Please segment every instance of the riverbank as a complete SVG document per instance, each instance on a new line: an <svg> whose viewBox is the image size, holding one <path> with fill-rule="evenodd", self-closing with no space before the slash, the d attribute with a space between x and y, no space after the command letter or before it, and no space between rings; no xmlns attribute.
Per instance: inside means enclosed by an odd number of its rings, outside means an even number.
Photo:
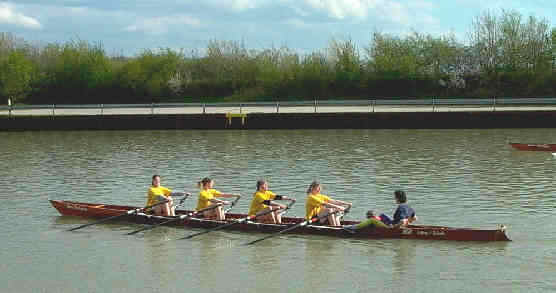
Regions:
<svg viewBox="0 0 556 293"><path fill-rule="evenodd" d="M164 114L142 115L75 115L53 116L0 116L0 131L55 130L117 130L182 129L440 129L501 128L551 128L556 127L556 111L490 111L488 112L392 112L358 113L278 113L194 114Z"/></svg>

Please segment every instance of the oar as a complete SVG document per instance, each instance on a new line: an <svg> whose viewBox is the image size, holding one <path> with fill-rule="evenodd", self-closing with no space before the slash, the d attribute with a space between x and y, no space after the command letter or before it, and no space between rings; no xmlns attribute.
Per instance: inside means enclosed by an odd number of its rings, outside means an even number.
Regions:
<svg viewBox="0 0 556 293"><path fill-rule="evenodd" d="M143 231L155 228L155 227L169 223L180 220L185 218L192 213L191 213L187 215L182 215L176 218L173 218L169 220L159 223L149 226L142 228L125 234L128 235L132 235L140 232ZM192 194L188 193L185 193L184 197L180 200L178 204L174 205L174 208L176 208L182 205L183 205L184 201Z"/></svg>
<svg viewBox="0 0 556 293"><path fill-rule="evenodd" d="M244 244L245 245L249 245L254 244L261 241L278 236L284 233L295 229L315 222L319 220L324 219L329 216L339 212L339 210L330 213L328 213L319 217L314 217L310 219L294 225L278 232L252 241ZM344 209L344 214L349 211L350 207L348 207L345 211Z"/></svg>
<svg viewBox="0 0 556 293"><path fill-rule="evenodd" d="M224 211L224 214L231 210L239 200L241 197L241 195L236 195L236 199L232 201L229 208Z"/></svg>
<svg viewBox="0 0 556 293"><path fill-rule="evenodd" d="M82 226L75 227L68 230L66 231L72 231L80 229L89 226L105 222L121 217L132 214L137 213L140 211L152 208L156 206L164 204L169 202L169 200L165 200L167 201L162 201L152 205L146 207L134 209L128 211L122 214L108 217L91 223L80 225Z"/></svg>
<svg viewBox="0 0 556 293"><path fill-rule="evenodd" d="M176 239L179 240L188 239L211 232L223 229L231 226L237 224L242 223L249 220L254 219L260 216L271 213L271 212L275 212L277 210L268 210L261 213L249 216L227 224L221 225L211 229L196 233L180 238ZM286 206L285 210L289 209L295 202L295 200L291 200L291 203Z"/></svg>
<svg viewBox="0 0 556 293"><path fill-rule="evenodd" d="M209 207L198 211L189 213L187 214L181 215L178 217L170 219L166 221L149 226L139 229L125 234L128 235L132 235L143 231L148 230L170 223L177 221L178 221L191 217L195 216L205 211L217 208L219 206L212 206L214 207Z"/></svg>

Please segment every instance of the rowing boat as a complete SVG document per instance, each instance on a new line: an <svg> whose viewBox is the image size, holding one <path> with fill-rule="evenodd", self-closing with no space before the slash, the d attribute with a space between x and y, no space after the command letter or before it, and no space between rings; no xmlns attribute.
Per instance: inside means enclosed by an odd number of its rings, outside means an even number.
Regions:
<svg viewBox="0 0 556 293"><path fill-rule="evenodd" d="M510 143L510 145L514 148L518 150L527 151L549 151L553 152L556 151L556 144L536 144L516 143Z"/></svg>
<svg viewBox="0 0 556 293"><path fill-rule="evenodd" d="M380 239L391 238L410 239L469 241L510 241L505 232L505 227L502 226L496 229L483 229L455 228L439 226L410 225L398 228L384 228L371 226L352 233L340 227L334 227L319 225L306 225L293 230L292 233L299 234L325 235L338 237L351 238ZM50 200L51 204L58 210L61 215L91 218L104 218L117 215L121 215L137 208L132 206L101 204L56 200ZM248 231L268 233L278 232L293 225L303 222L305 218L291 217L282 217L283 224L266 224L247 221L230 226L230 230ZM248 216L244 214L226 213L227 221L219 221L192 217L172 222L172 226L202 228L213 228ZM142 224L156 224L174 218L146 214L137 212L125 215L119 218L123 221ZM176 210L176 216L187 214L192 212L185 210ZM358 221L342 221L342 225L351 225L358 224Z"/></svg>

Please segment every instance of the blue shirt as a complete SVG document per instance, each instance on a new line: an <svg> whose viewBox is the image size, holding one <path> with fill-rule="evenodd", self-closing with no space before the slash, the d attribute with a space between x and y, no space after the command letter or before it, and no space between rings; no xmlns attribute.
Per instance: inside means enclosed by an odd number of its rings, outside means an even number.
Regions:
<svg viewBox="0 0 556 293"><path fill-rule="evenodd" d="M412 217L415 216L415 212L408 204L404 203L400 204L399 204L394 214L392 224L397 224L404 219L407 219Z"/></svg>

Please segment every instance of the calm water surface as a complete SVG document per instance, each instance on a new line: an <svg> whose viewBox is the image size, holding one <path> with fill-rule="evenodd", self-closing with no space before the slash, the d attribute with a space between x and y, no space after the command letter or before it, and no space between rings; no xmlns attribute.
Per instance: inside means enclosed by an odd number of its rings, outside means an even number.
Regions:
<svg viewBox="0 0 556 293"><path fill-rule="evenodd" d="M0 228L2 236L0 292L270 292L355 292L360 291L393 292L556 292L556 185L556 158L549 153L513 151L507 141L556 143L556 132L552 129L506 129L501 130L359 130L177 131L37 132L0 133L0 181L3 204ZM64 230L88 222L83 219L60 216L46 199L60 199L104 203L142 205L153 173L162 174L164 186L197 194L195 182L206 175L215 178L217 190L245 195L234 211L246 213L257 178L269 179L271 190L299 199L288 215L303 216L304 190L313 179L320 180L324 185L323 193L355 204L347 219L361 219L368 208L391 214L395 206L391 195L398 187L407 191L410 203L417 211L420 223L464 227L493 228L500 224L507 225L511 243L489 243L393 240L357 240L289 235L271 239L250 247L239 245L263 235L222 231L211 233L189 240L174 240L193 231L164 227L133 236L122 235L141 226L119 223L96 225L73 232ZM197 200L194 196L185 207L192 208Z"/></svg>

